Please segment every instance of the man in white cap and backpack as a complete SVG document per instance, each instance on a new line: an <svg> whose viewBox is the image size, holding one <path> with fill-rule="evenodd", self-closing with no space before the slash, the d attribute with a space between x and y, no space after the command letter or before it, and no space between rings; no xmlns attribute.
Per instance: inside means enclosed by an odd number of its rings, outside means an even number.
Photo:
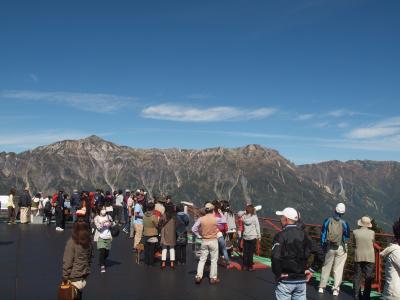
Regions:
<svg viewBox="0 0 400 300"><path fill-rule="evenodd" d="M319 286L319 293L323 293L327 285L332 268L333 267L334 284L332 290L333 296L339 296L340 286L342 282L343 272L347 256L347 242L350 237L350 228L348 223L344 220L342 218L346 210L345 204L339 203L336 207L333 216L326 219L323 223L321 234L321 245L325 252L325 260L322 268L321 279Z"/></svg>

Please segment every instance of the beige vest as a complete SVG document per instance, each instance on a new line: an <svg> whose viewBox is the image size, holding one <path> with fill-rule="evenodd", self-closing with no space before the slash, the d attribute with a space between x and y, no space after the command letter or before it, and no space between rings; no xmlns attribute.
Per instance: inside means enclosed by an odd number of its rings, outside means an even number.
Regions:
<svg viewBox="0 0 400 300"><path fill-rule="evenodd" d="M362 227L353 231L353 233L356 245L355 251L355 255L354 262L366 262L375 263L375 254L373 245L375 238L375 232L365 227Z"/></svg>

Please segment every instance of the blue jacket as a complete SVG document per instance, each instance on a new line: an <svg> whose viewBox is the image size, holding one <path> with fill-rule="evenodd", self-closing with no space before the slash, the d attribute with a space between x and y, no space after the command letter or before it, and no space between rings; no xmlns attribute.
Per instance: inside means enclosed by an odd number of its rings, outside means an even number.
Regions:
<svg viewBox="0 0 400 300"><path fill-rule="evenodd" d="M342 224L343 230L342 240L342 244L344 244L349 240L350 236L350 227L347 221L343 220L339 215L335 213L333 217L328 218L324 220L321 232L321 246L324 247L326 246L327 240L328 229L331 218L333 218L336 220L340 220Z"/></svg>

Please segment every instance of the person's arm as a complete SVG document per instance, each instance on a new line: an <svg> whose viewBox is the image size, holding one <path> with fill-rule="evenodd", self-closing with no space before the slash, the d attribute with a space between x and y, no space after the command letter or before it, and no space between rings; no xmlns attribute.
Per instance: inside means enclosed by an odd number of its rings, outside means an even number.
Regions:
<svg viewBox="0 0 400 300"><path fill-rule="evenodd" d="M261 233L259 221L258 217L256 215L255 220L255 224L257 235L257 239L259 239L260 241L261 237Z"/></svg>
<svg viewBox="0 0 400 300"><path fill-rule="evenodd" d="M326 243L327 233L327 231L329 222L329 218L327 219L323 222L323 225L321 231L321 239L320 244L321 242L321 246L323 249Z"/></svg>
<svg viewBox="0 0 400 300"><path fill-rule="evenodd" d="M152 221L153 225L157 228L159 223L159 220L156 216L152 215Z"/></svg>
<svg viewBox="0 0 400 300"><path fill-rule="evenodd" d="M189 216L186 214L184 214L182 219L183 223L185 226L185 227L189 225Z"/></svg>
<svg viewBox="0 0 400 300"><path fill-rule="evenodd" d="M343 221L343 241L346 243L350 238L350 227L347 221Z"/></svg>
<svg viewBox="0 0 400 300"><path fill-rule="evenodd" d="M304 232L305 236L305 251L307 258L312 254L313 256L313 261L309 269L310 272L314 273L318 271L321 267L324 261L324 253L322 249L318 243L311 239L311 237L306 233L308 232Z"/></svg>
<svg viewBox="0 0 400 300"><path fill-rule="evenodd" d="M200 218L198 219L197 220L192 227L192 231L196 236L200 238L199 230L200 228Z"/></svg>
<svg viewBox="0 0 400 300"><path fill-rule="evenodd" d="M64 252L63 261L63 280L66 281L68 280L72 270L74 259L75 252L74 249L73 241L72 239L67 242Z"/></svg>
<svg viewBox="0 0 400 300"><path fill-rule="evenodd" d="M281 256L281 249L282 245L281 236L278 232L278 234L276 234L273 240L272 247L272 254L271 258L272 266L272 271L278 280L282 275Z"/></svg>

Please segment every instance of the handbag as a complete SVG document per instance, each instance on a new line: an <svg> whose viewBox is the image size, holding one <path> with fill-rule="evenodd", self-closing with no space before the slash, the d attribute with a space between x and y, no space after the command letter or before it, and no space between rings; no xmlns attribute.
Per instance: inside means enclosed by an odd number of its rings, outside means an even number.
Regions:
<svg viewBox="0 0 400 300"><path fill-rule="evenodd" d="M76 299L78 292L76 288L72 285L70 281L64 282L63 280L60 285L58 289L58 295L57 299L60 300L72 300Z"/></svg>

